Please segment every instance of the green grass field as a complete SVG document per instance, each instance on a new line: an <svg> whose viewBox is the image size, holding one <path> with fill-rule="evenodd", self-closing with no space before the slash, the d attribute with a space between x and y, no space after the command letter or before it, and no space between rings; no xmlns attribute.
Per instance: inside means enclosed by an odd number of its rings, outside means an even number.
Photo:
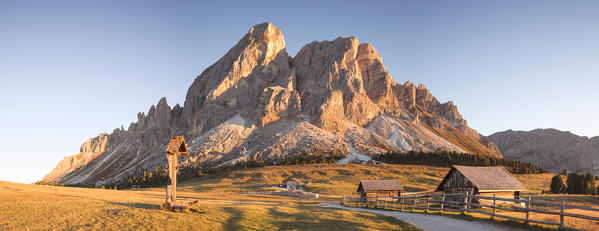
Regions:
<svg viewBox="0 0 599 231"><path fill-rule="evenodd" d="M136 229L147 230L276 230L418 230L417 228L391 217L319 207L318 203L328 201L339 201L337 196L354 192L360 179L399 179L408 191L420 191L433 190L449 168L412 165L320 165L274 166L251 169L246 169L200 177L180 184L177 195L180 201L201 201L191 211L179 212L169 212L161 210L159 205L164 201L164 188L128 190L113 190L78 188L23 184L0 182L0 230L45 230L52 229L87 230L91 229L124 230ZM291 176L312 181L309 191L325 194L323 198L310 200L276 196L239 194L240 191L264 190L263 185L278 183ZM526 185L535 185L533 191L547 188L552 174L516 176Z"/></svg>

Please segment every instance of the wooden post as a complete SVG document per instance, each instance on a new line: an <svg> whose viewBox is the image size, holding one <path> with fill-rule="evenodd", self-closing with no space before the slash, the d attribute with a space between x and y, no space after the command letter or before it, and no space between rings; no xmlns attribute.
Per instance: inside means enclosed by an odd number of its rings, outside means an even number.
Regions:
<svg viewBox="0 0 599 231"><path fill-rule="evenodd" d="M493 194L493 209L492 207L493 215L492 217L493 219L496 213L496 201L495 197L496 199L496 194Z"/></svg>
<svg viewBox="0 0 599 231"><path fill-rule="evenodd" d="M529 220L530 208L530 204L531 196L528 196L528 200L525 205L526 209L526 222L527 224Z"/></svg>
<svg viewBox="0 0 599 231"><path fill-rule="evenodd" d="M416 198L417 197L413 196L412 209L413 210L415 210Z"/></svg>
<svg viewBox="0 0 599 231"><path fill-rule="evenodd" d="M562 201L560 209L560 223L559 227L561 230L564 226L564 210L565 200L562 200Z"/></svg>
<svg viewBox="0 0 599 231"><path fill-rule="evenodd" d="M400 210L403 210L404 199L400 199Z"/></svg>
<svg viewBox="0 0 599 231"><path fill-rule="evenodd" d="M171 183L166 189L166 202L161 207L168 210L173 210L177 206L181 209L181 205L176 205L176 195L177 173L179 168L178 165L178 157L182 155L188 155L188 149L185 140L183 136L173 136L166 148L166 154L169 170L168 168L168 173ZM190 204L183 206L184 207ZM197 202L192 203L198 203Z"/></svg>
<svg viewBox="0 0 599 231"><path fill-rule="evenodd" d="M442 212L444 209L445 197L445 193L443 193L442 195L441 202L441 206L440 204L441 210Z"/></svg>
<svg viewBox="0 0 599 231"><path fill-rule="evenodd" d="M169 177L171 181L171 185L169 187L169 191L168 196L169 194L168 202L169 202L174 205L176 202L176 189L177 179L178 165L177 167L178 161L178 155L168 155L167 153L167 157L169 166Z"/></svg>
<svg viewBox="0 0 599 231"><path fill-rule="evenodd" d="M428 198L427 196L426 205L425 213L426 212L428 212L430 201L430 194Z"/></svg>
<svg viewBox="0 0 599 231"><path fill-rule="evenodd" d="M463 203L464 203L462 207L462 213L465 213L466 209L467 211L468 196L468 192L465 192L464 197Z"/></svg>
<svg viewBox="0 0 599 231"><path fill-rule="evenodd" d="M378 209L379 206L379 197L377 194L376 199L376 205Z"/></svg>

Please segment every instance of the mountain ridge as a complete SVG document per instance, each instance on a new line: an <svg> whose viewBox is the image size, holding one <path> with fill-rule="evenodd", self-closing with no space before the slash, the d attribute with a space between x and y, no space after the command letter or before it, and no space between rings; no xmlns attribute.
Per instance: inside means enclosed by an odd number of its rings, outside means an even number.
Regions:
<svg viewBox="0 0 599 231"><path fill-rule="evenodd" d="M408 81L399 85L384 67L381 57L372 44L360 43L356 37L340 37L332 41L314 41L302 47L295 57L290 57L285 50L285 41L281 30L268 22L253 27L220 59L201 73L189 87L183 107L177 105L171 108L164 97L146 113L138 113L138 121L131 124L127 130L117 128L110 134L103 134L103 149L81 152L81 156L94 157L73 164L74 157L66 157L42 180L67 184L86 184L96 186L121 179L139 170L151 170L165 164L164 147L172 135L185 135L191 151L189 156L181 159L183 165L200 163L208 167L248 160L277 160L290 155L333 152L351 156L367 156L383 152L446 150L501 157L499 150L493 143L468 126L452 102L440 103L421 83L417 86Z"/></svg>
<svg viewBox="0 0 599 231"><path fill-rule="evenodd" d="M546 129L535 129L528 131L520 131L508 130L495 133L489 136L489 139L495 143L506 158L517 160L534 164L555 173L559 173L566 169L570 172L583 173L591 173L595 175L599 175L599 147L599 136L595 136L590 138L586 136L579 136L568 131L563 131L551 128Z"/></svg>

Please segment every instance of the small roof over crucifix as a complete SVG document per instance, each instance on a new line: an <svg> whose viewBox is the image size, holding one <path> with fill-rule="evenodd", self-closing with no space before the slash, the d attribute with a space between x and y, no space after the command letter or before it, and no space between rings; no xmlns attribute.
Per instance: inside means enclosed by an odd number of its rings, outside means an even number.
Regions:
<svg viewBox="0 0 599 231"><path fill-rule="evenodd" d="M188 149L185 140L183 136L176 136L172 137L166 149L167 155L188 155Z"/></svg>

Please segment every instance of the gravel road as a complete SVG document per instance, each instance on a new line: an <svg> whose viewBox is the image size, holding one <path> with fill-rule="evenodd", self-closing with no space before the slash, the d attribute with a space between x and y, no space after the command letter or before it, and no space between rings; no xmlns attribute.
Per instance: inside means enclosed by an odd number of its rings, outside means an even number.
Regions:
<svg viewBox="0 0 599 231"><path fill-rule="evenodd" d="M360 208L346 207L336 203L320 203L319 205L323 207L328 207L341 209L358 211L378 214L390 216L394 217L400 220L411 224L426 231L480 231L482 230L489 231L523 230L481 221L470 221L458 219L442 216L413 213L393 211L380 210Z"/></svg>

